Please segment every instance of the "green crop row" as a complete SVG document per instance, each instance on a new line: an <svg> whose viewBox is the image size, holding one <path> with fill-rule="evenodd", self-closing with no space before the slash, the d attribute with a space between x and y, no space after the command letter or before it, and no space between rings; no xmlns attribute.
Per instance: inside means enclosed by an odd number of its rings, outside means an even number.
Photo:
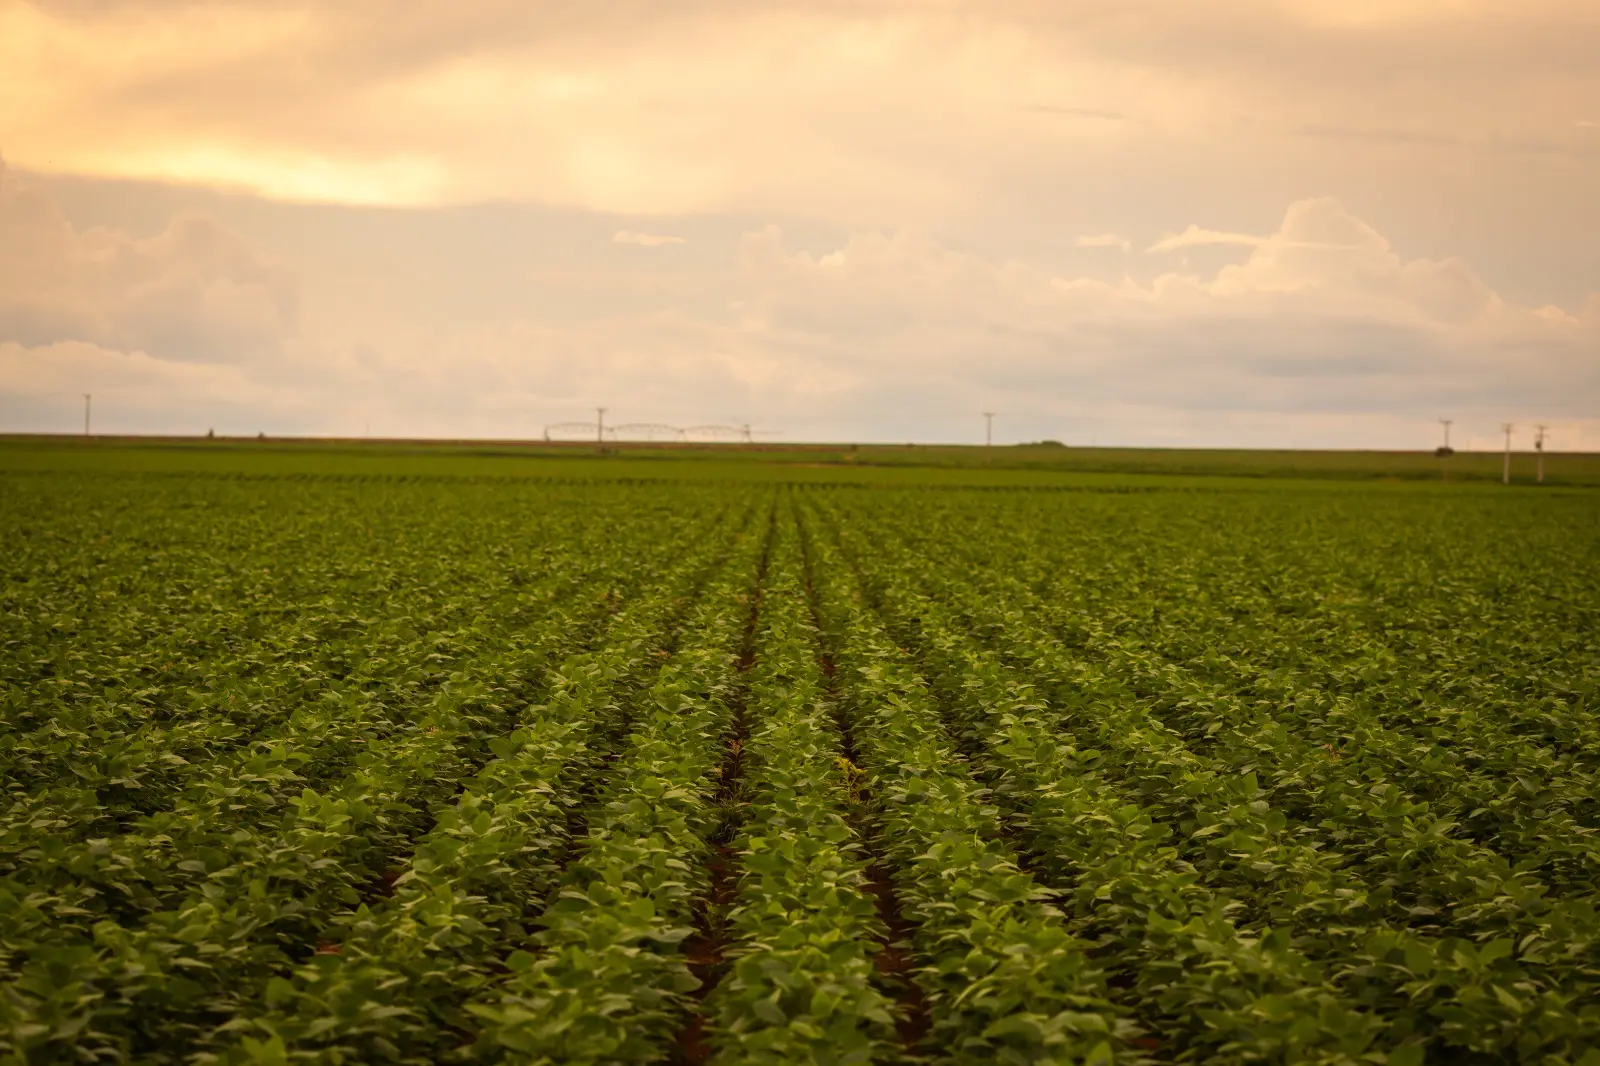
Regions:
<svg viewBox="0 0 1600 1066"><path fill-rule="evenodd" d="M0 475L0 479L0 1066L141 1063L205 1066L384 1063L798 1064L1295 1063L1365 1066L1468 1062L1600 1066L1600 510L1590 495L1372 490L1071 492L811 484L410 477Z"/></svg>
<svg viewBox="0 0 1600 1066"><path fill-rule="evenodd" d="M524 1062L557 1063L645 1062L659 1059L688 1006L684 996L699 984L676 947L691 935L695 901L706 891L706 850L715 819L712 781L726 745L740 646L753 617L767 532L743 537L731 566L714 580L686 624L684 638L648 690L640 694L631 732L586 820L587 830L538 923L543 929L504 961L510 973L468 1005L480 1027L478 1045Z"/></svg>
<svg viewBox="0 0 1600 1066"><path fill-rule="evenodd" d="M271 976L254 1003L223 1026L236 1042L201 1061L253 1061L274 1051L316 1054L323 1062L366 1061L375 1056L433 1062L471 1029L466 1005L503 975L502 959L525 940L558 878L570 844L569 828L584 794L608 761L608 732L628 725L628 708L659 665L699 589L724 561L727 543L710 537L700 543L637 602L625 605L607 629L604 646L553 667L545 703L525 708L514 731L489 741L494 755L416 843L413 854L390 872L388 896L329 917L317 951L287 976Z"/></svg>
<svg viewBox="0 0 1600 1066"><path fill-rule="evenodd" d="M859 598L840 586L842 563L833 547L813 534L807 538L811 578L846 709L881 818L885 850L904 911L914 927L913 950L920 963L916 976L928 997L931 1026L927 1042L958 1062L985 1059L1003 1063L1106 1062L1125 1056L1136 1031L1110 1001L1101 969L1066 925L1046 889L1018 865L1016 851L1006 840L999 814L947 732L924 681Z"/></svg>
<svg viewBox="0 0 1600 1066"><path fill-rule="evenodd" d="M730 943L724 970L705 1002L716 1063L819 1063L850 1066L887 1058L895 1038L895 1006L877 976L873 958L889 935L868 890L868 856L860 838L860 772L847 758L825 690L803 580L796 526L788 519L775 534L762 601L760 632L748 685L749 731L741 749L743 825L731 848L742 871L735 902L726 918Z"/></svg>
<svg viewBox="0 0 1600 1066"><path fill-rule="evenodd" d="M984 587L965 587L954 568L924 567L883 552L877 536L873 556L857 555L858 564L873 566L875 596L927 651L948 702L992 762L998 793L1037 840L1037 859L1078 895L1082 920L1119 946L1145 1009L1164 1005L1163 1025L1204 1023L1190 1038L1212 1058L1222 1047L1263 1054L1240 1044L1240 1033L1294 1047L1309 1041L1356 1054L1381 1030L1368 1015L1382 1016L1397 1053L1434 1034L1484 1053L1507 1049L1567 1062L1589 1045L1596 1015L1571 997L1593 981L1594 911L1582 900L1548 902L1538 885L1494 855L1450 835L1450 827L1392 789L1372 782L1317 793L1309 825L1275 808L1249 768L1262 762L1265 742L1282 771L1299 746L1289 731L1238 731L1244 750L1195 753L1144 709L1118 693ZM1185 957L1164 943L1139 945L1136 926L1148 926L1152 906L1168 920L1188 913L1265 917L1244 931L1228 923L1191 930L1209 946L1240 942L1273 954L1275 966L1263 968L1235 949L1229 965L1270 976L1266 983L1320 1001L1315 1011L1278 998L1277 1028L1246 1010L1232 1021L1216 1008L1185 1014L1183 984L1200 976L1193 965L1162 977L1162 959ZM1166 890L1133 894L1132 924L1089 890L1103 877L1123 877L1142 851L1148 856L1137 879ZM1302 756L1311 766L1287 775L1302 785L1331 777L1342 761L1321 748ZM1360 863L1337 851L1357 825L1386 846ZM1429 934L1434 908L1417 904L1422 893L1455 916L1456 937ZM1217 986L1236 999L1252 982L1232 977ZM962 633L988 633L995 651L975 646ZM1494 965L1479 965L1476 944L1493 946Z"/></svg>
<svg viewBox="0 0 1600 1066"><path fill-rule="evenodd" d="M396 861L490 754L498 736L510 732L517 704L530 702L555 651L583 626L563 609L589 610L579 597L503 652L468 661L437 693L421 716L374 731L370 718L334 703L292 715L285 736L199 767L177 804L110 838L75 841L37 834L4 882L4 942L18 974L13 994L0 1004L9 1027L23 1047L101 1045L114 1052L146 1045L166 1053L207 1040L218 1025L237 1020L257 984L314 950L337 913L387 892L402 871ZM307 768L330 762L349 767L321 791L308 787Z"/></svg>

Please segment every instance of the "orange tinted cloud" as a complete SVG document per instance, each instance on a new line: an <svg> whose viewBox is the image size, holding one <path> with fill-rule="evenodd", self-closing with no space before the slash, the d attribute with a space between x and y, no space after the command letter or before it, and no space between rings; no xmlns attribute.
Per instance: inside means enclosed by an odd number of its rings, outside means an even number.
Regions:
<svg viewBox="0 0 1600 1066"><path fill-rule="evenodd" d="M1593 163L1600 146L1572 144L1573 123L1600 93L1600 18L1591 4L1248 2L1140 5L1029 3L604 3L550 7L499 2L402 8L354 0L336 5L10 4L0 8L0 147L17 166L41 171L225 185L276 198L364 204L427 204L514 199L641 214L721 210L943 212L992 193L999 175L1049 167L1083 155L1157 151L1170 140L1202 135L1221 152L1248 153L1250 139L1336 136L1390 143L1399 135L1440 150L1577 154Z"/></svg>
<svg viewBox="0 0 1600 1066"><path fill-rule="evenodd" d="M1214 4L932 0L539 4L498 0L446 5L107 2L14 3L0 7L0 148L15 167L0 235L0 393L28 410L100 373L157 419L243 396L304 428L350 429L349 395L391 411L390 432L457 432L605 401L649 418L731 421L763 411L794 434L861 434L880 410L911 411L933 437L941 414L985 404L1078 422L1116 411L1165 426L1215 410L1274 427L1291 418L1346 419L1565 417L1596 393L1599 188L1600 11L1590 2L1220 0ZM162 216L138 215L127 178L161 182ZM73 191L60 208L23 186L36 178ZM584 238L536 257L568 225ZM193 210L235 210L233 226Z"/></svg>

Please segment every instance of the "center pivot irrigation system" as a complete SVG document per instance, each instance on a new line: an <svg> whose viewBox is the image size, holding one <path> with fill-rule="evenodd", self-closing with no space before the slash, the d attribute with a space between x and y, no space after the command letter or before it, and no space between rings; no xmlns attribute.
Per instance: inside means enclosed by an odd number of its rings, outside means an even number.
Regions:
<svg viewBox="0 0 1600 1066"><path fill-rule="evenodd" d="M655 422L637 422L608 425L603 421L604 409L597 409L598 419L591 422L564 422L545 425L543 437L547 441L572 440L593 440L597 442L626 440L645 441L704 441L735 440L751 443L756 436L779 436L781 431L753 429L749 424L709 424L681 427Z"/></svg>

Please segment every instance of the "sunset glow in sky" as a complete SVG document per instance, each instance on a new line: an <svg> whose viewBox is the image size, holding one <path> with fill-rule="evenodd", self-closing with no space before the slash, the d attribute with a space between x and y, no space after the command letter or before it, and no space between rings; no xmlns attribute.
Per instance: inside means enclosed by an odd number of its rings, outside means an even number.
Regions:
<svg viewBox="0 0 1600 1066"><path fill-rule="evenodd" d="M1594 1L1332 0L877 2L847 0L429 4L10 0L0 18L0 431L73 431L92 391L100 431L524 437L606 406L618 422L749 422L795 440L981 440L983 410L997 411L996 440L1054 438L1071 444L1432 447L1447 416L1461 445L1492 446L1501 421L1550 423L1554 449L1600 449L1600 8Z"/></svg>

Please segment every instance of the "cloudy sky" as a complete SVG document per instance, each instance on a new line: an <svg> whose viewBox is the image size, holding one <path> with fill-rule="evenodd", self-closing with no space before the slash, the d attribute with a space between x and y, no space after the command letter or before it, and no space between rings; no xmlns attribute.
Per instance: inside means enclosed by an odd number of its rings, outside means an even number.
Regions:
<svg viewBox="0 0 1600 1066"><path fill-rule="evenodd" d="M1088 0L736 0L291 4L0 1L0 430L74 431L92 391L98 431L519 437L608 408L608 422L745 423L797 440L979 440L991 409L998 441L1054 438L1073 444L1432 447L1447 416L1460 444L1489 447L1501 421L1551 424L1553 448L1600 448L1600 7L1591 0Z"/></svg>

